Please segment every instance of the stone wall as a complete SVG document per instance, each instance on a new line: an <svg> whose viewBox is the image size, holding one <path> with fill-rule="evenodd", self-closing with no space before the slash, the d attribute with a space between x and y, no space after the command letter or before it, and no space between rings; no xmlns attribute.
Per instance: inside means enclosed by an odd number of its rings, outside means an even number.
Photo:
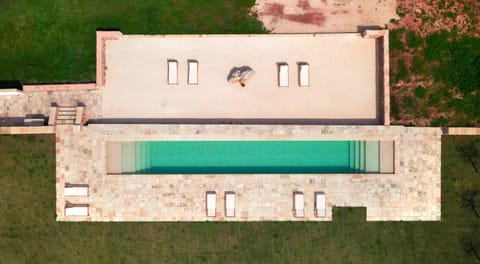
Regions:
<svg viewBox="0 0 480 264"><path fill-rule="evenodd" d="M382 113L383 125L390 125L390 92L389 73L390 69L389 60L389 30L366 30L361 34L365 38L372 38L377 39L377 55L378 70L377 68L379 91L379 102L380 106L379 109Z"/></svg>
<svg viewBox="0 0 480 264"><path fill-rule="evenodd" d="M106 69L106 58L105 54L106 50L106 40L113 40L121 38L123 36L121 32L117 31L97 31L96 34L96 84L98 88L104 87L106 79L105 73Z"/></svg>
<svg viewBox="0 0 480 264"><path fill-rule="evenodd" d="M8 127L0 127L0 134L51 134L55 133L55 128L51 126L28 126L14 127L10 126Z"/></svg>

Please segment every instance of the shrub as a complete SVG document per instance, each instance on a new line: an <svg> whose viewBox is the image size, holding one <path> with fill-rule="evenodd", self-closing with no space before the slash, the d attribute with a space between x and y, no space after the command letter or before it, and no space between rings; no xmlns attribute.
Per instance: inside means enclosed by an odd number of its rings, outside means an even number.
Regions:
<svg viewBox="0 0 480 264"><path fill-rule="evenodd" d="M427 36L426 41L425 58L427 61L438 62L437 66L433 67L432 71L434 80L442 82L451 87L457 87L461 92L466 93L476 90L480 82L480 48L480 38L466 37L456 38L450 39L449 35L447 31L442 31L441 33L437 33Z"/></svg>
<svg viewBox="0 0 480 264"><path fill-rule="evenodd" d="M425 58L427 61L431 61L442 58L442 57L446 55L444 54L448 49L448 31L444 30L439 33L435 33L427 36L425 40L426 41Z"/></svg>
<svg viewBox="0 0 480 264"><path fill-rule="evenodd" d="M425 98L426 90L424 87L418 86L420 87L416 87L414 92L416 97L419 98L423 98L421 99Z"/></svg>
<svg viewBox="0 0 480 264"><path fill-rule="evenodd" d="M406 109L416 110L418 106L418 102L415 98L411 96L405 95L403 98L404 106L402 106Z"/></svg>
<svg viewBox="0 0 480 264"><path fill-rule="evenodd" d="M424 65L425 63L424 56L421 54L416 53L413 58L412 65L412 72L416 74L420 74L424 72Z"/></svg>
<svg viewBox="0 0 480 264"><path fill-rule="evenodd" d="M432 93L434 94L430 94L428 100L428 106L433 106L439 104L442 98L441 94L437 93Z"/></svg>
<svg viewBox="0 0 480 264"><path fill-rule="evenodd" d="M401 18L405 17L405 13L403 9L401 7L397 7L396 11L397 15Z"/></svg>
<svg viewBox="0 0 480 264"><path fill-rule="evenodd" d="M401 39L405 31L406 30L401 29L397 29L395 30L391 30L389 33L389 46L390 50L404 50L404 44Z"/></svg>
<svg viewBox="0 0 480 264"><path fill-rule="evenodd" d="M401 80L405 81L409 81L410 79L409 73L406 65L404 60L399 60L397 66L397 68L393 77L394 84L400 81Z"/></svg>
<svg viewBox="0 0 480 264"><path fill-rule="evenodd" d="M447 12L443 15L447 18L449 18L453 20L456 18L456 14L452 12Z"/></svg>
<svg viewBox="0 0 480 264"><path fill-rule="evenodd" d="M394 117L394 119L399 120L400 120L400 116L399 111L400 113L399 107L395 99L395 97L392 97L390 103L390 115Z"/></svg>
<svg viewBox="0 0 480 264"><path fill-rule="evenodd" d="M439 127L446 126L448 123L448 119L447 119L443 117L438 117L440 118L433 119L431 122L431 126L435 127Z"/></svg>
<svg viewBox="0 0 480 264"><path fill-rule="evenodd" d="M412 48L416 48L420 47L424 45L424 39L421 37L415 34L415 32L411 31L409 31L406 36L407 38L407 45Z"/></svg>
<svg viewBox="0 0 480 264"><path fill-rule="evenodd" d="M475 95L469 94L465 95L462 101L462 104L459 104L455 109L456 111L464 113L468 118L472 119L480 117L480 94L476 93Z"/></svg>

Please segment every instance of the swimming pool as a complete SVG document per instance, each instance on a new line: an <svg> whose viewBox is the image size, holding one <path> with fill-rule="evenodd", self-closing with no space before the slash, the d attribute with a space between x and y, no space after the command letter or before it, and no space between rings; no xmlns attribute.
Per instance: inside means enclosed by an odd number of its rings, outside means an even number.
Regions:
<svg viewBox="0 0 480 264"><path fill-rule="evenodd" d="M338 141L326 140L262 141L216 141L153 141L121 142L121 173L126 174L277 174L322 173L378 173L380 169L380 154L379 141L364 141L350 140Z"/></svg>

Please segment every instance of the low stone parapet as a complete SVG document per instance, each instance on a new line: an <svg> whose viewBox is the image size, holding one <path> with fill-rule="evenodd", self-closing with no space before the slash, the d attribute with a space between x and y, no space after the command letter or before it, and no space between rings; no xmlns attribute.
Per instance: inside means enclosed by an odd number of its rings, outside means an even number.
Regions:
<svg viewBox="0 0 480 264"><path fill-rule="evenodd" d="M0 89L0 96L4 96L19 95L23 95L23 91L15 88L11 88L13 89Z"/></svg>
<svg viewBox="0 0 480 264"><path fill-rule="evenodd" d="M55 127L53 126L17 126L15 127L0 127L0 134L54 134L55 132Z"/></svg>
<svg viewBox="0 0 480 264"><path fill-rule="evenodd" d="M445 129L446 131L445 135L480 135L480 127L451 127Z"/></svg>
<svg viewBox="0 0 480 264"><path fill-rule="evenodd" d="M97 89L96 83L78 83L76 84L48 84L28 85L24 85L23 87L23 91L25 92L46 91L52 91L73 90L86 90Z"/></svg>

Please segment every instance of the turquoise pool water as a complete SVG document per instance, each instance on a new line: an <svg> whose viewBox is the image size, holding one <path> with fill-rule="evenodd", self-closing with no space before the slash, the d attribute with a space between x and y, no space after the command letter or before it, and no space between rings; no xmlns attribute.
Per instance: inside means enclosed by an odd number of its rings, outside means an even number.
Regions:
<svg viewBox="0 0 480 264"><path fill-rule="evenodd" d="M122 142L122 173L143 174L262 174L280 173L284 174L307 173L374 173L379 172L379 141L327 141L322 141L158 141Z"/></svg>

